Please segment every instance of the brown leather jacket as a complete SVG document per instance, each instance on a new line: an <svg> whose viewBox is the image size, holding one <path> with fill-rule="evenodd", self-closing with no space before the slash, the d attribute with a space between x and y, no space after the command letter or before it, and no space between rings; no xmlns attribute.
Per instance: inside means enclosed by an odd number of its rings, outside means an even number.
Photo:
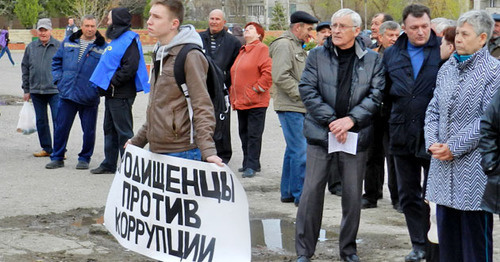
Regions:
<svg viewBox="0 0 500 262"><path fill-rule="evenodd" d="M136 146L143 147L148 143L150 151L156 153L167 153L187 151L196 148L200 149L203 160L212 155L216 155L215 144L212 137L215 129L215 121L213 105L207 90L206 79L208 68L208 63L203 54L196 50L190 51L187 56L185 66L186 79L194 113L193 121L194 129L194 144L190 143L191 126L186 99L177 85L174 76L174 62L176 57L183 45L178 45L170 49L167 56L163 60L163 66L160 74L155 76L156 70L152 70L150 95L148 104L146 121L130 142Z"/></svg>

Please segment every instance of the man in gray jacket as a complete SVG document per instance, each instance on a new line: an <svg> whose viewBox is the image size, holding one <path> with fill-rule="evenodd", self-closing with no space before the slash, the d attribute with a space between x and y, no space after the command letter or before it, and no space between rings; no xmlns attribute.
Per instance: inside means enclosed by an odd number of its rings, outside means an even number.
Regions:
<svg viewBox="0 0 500 262"><path fill-rule="evenodd" d="M291 15L291 22L290 29L286 31L279 37L271 43L269 48L270 56L273 60L272 73L273 84L272 89L274 108L278 115L286 142L286 146L282 170L281 187L281 202L294 202L297 207L300 200L305 173L306 151L306 141L302 133L305 109L300 97L298 89L298 84L305 65L305 61L307 54L302 46L310 37L310 33L313 29L313 24L318 22L318 20L306 12L298 11Z"/></svg>
<svg viewBox="0 0 500 262"><path fill-rule="evenodd" d="M310 50L299 86L300 95L307 111L304 123L304 134L307 140L307 158L305 182L296 218L296 249L299 262L307 262L313 256L320 230L326 184L329 178L329 170L338 170L342 185L342 216L339 239L340 254L342 261L359 261L357 254L356 239L360 218L363 180L367 161L367 151L373 135L372 117L379 109L383 96L382 92L385 85L385 72L378 54L366 48L358 36L361 30L361 18L359 14L349 9L342 9L333 14L331 21L332 36L326 39L324 46ZM357 150L354 155L346 152L328 152L328 132L331 132L338 143L344 144L348 138L348 132L357 133Z"/></svg>
<svg viewBox="0 0 500 262"><path fill-rule="evenodd" d="M21 66L22 68L22 88L24 92L24 100L27 101L31 98L34 106L36 117L36 124L40 145L42 150L33 154L36 157L49 157L53 150L47 111L47 106L50 106L54 131L55 127L59 100L58 88L53 84L51 70L52 59L58 48L59 48L60 42L51 36L52 28L51 21L47 18L43 18L38 21L37 26L37 34L39 39L32 42L28 45L25 51Z"/></svg>

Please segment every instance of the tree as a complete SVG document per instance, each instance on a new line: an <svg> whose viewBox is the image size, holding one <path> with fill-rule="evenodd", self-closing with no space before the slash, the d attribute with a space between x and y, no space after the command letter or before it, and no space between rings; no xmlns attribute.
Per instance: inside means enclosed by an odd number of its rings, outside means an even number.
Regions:
<svg viewBox="0 0 500 262"><path fill-rule="evenodd" d="M272 11L272 17L271 24L269 28L271 30L286 30L287 24L287 19L283 5L279 2L275 2L275 5Z"/></svg>
<svg viewBox="0 0 500 262"><path fill-rule="evenodd" d="M21 23L23 25L26 27L30 27L34 25L37 21L39 12L43 10L41 6L39 5L38 0L18 0L16 4L15 5L14 11Z"/></svg>
<svg viewBox="0 0 500 262"><path fill-rule="evenodd" d="M15 18L15 14L14 10L15 6L15 2L10 0L0 0L0 15L5 17L9 20L11 20Z"/></svg>
<svg viewBox="0 0 500 262"><path fill-rule="evenodd" d="M147 4L148 6L149 2L150 1L140 0L120 0L119 5L119 6L128 8L129 12L132 14L143 14L144 11Z"/></svg>
<svg viewBox="0 0 500 262"><path fill-rule="evenodd" d="M40 5L44 7L44 11L42 13L41 17L55 17L66 16L70 14L72 14L72 1L70 0L39 0Z"/></svg>
<svg viewBox="0 0 500 262"><path fill-rule="evenodd" d="M111 0L72 0L72 14L80 19L86 15L92 15L96 18L97 22L97 26L99 27L104 19L108 14L109 10L116 6L115 1Z"/></svg>

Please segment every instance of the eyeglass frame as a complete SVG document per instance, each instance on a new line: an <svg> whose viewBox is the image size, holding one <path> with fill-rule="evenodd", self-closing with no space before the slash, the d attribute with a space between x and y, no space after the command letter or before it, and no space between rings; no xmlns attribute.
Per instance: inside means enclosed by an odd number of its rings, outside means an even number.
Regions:
<svg viewBox="0 0 500 262"><path fill-rule="evenodd" d="M349 26L345 25L338 23L340 24L330 24L331 31L332 30L333 30L337 28L341 31L345 31L350 28L355 28L359 26Z"/></svg>

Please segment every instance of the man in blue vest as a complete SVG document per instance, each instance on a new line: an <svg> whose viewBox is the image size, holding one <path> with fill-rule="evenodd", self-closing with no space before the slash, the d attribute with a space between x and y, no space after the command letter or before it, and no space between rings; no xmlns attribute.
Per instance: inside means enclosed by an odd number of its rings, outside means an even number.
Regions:
<svg viewBox="0 0 500 262"><path fill-rule="evenodd" d="M96 89L89 79L97 65L101 56L107 45L104 39L97 30L97 23L95 17L88 15L82 19L82 29L73 34L65 39L53 58L52 65L52 70L53 82L58 88L60 96L60 100L56 126L54 133L54 147L51 157L52 161L45 166L48 169L54 169L63 167L67 143L70 131L76 115L78 112L80 118L83 135L83 143L82 148L78 156L78 163L75 169L88 169L95 143L95 133L97 118L98 107L100 100Z"/></svg>
<svg viewBox="0 0 500 262"><path fill-rule="evenodd" d="M112 40L102 57L93 74L90 80L98 87L98 91L101 96L105 96L105 111L103 127L104 129L104 152L105 158L97 168L91 170L90 172L94 174L110 174L115 173L117 165L118 152L123 155L124 149L123 147L127 140L134 136L133 125L132 106L136 96L136 92L143 91L147 92L149 89L147 69L144 61L141 43L138 34L130 30L132 17L127 8L115 8L110 11L108 15L108 28L106 32L107 38Z"/></svg>

